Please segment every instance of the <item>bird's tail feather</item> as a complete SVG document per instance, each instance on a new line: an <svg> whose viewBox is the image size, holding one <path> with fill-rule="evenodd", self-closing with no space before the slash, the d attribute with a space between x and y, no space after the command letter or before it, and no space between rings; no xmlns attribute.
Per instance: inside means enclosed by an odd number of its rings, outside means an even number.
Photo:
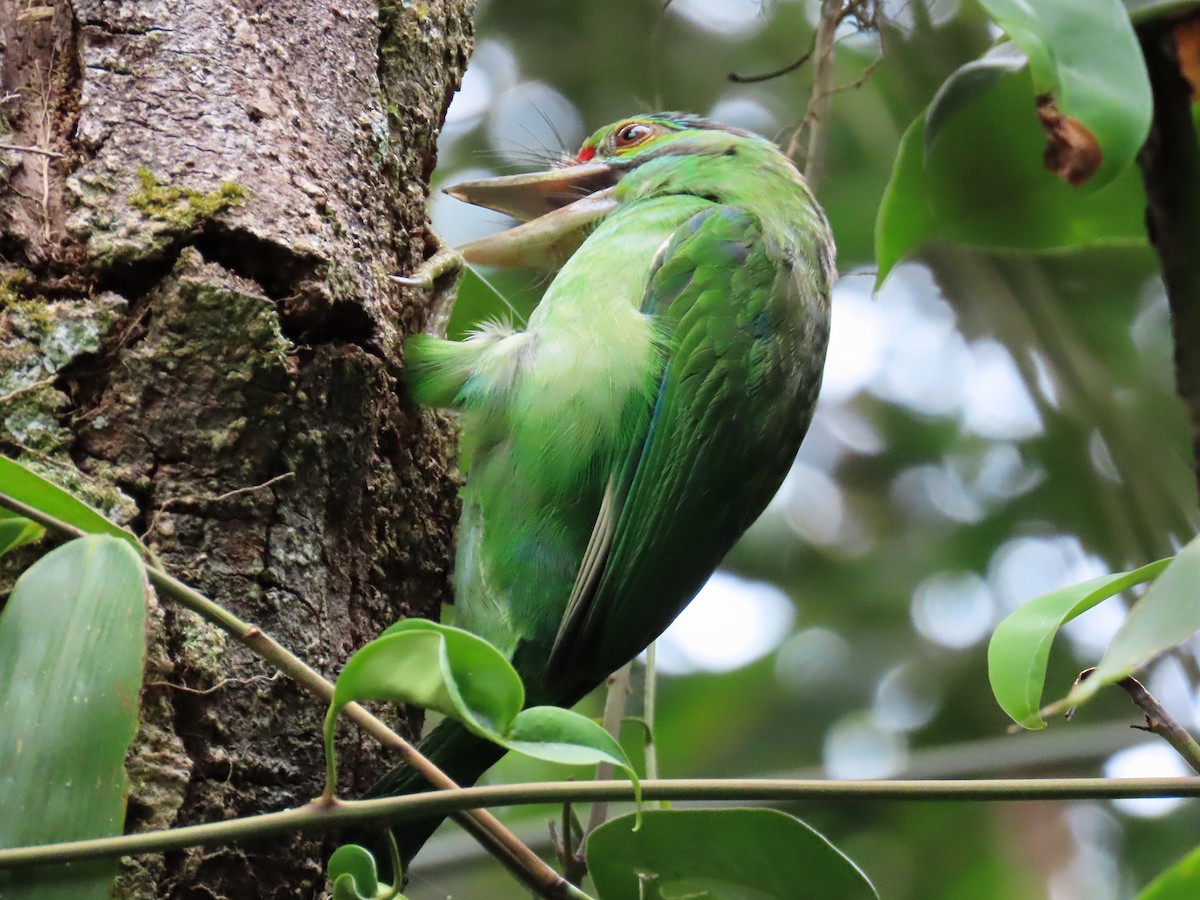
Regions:
<svg viewBox="0 0 1200 900"><path fill-rule="evenodd" d="M460 786L471 786L504 755L506 749L473 734L455 720L445 720L418 743L418 750ZM399 796L432 790L432 786L413 769L403 764L388 772L365 793L364 798ZM445 818L435 816L398 823L393 829L403 864L407 865ZM383 833L366 838L366 845L372 848L381 867L386 867L388 855L384 847Z"/></svg>

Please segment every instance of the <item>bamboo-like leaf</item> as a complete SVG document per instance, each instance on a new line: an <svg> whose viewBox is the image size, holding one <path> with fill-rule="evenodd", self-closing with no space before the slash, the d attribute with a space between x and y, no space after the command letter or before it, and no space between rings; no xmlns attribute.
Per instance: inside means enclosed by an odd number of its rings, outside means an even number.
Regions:
<svg viewBox="0 0 1200 900"><path fill-rule="evenodd" d="M107 534L124 540L140 553L146 549L133 533L111 522L101 514L65 490L11 459L0 457L0 492L40 511L89 533Z"/></svg>
<svg viewBox="0 0 1200 900"><path fill-rule="evenodd" d="M1163 559L1133 571L1104 576L1047 593L1027 602L1002 621L994 632L988 648L988 672L994 696L1005 712L1023 727L1033 730L1044 728L1046 723L1039 712L1051 645L1062 626L1099 603L1133 586L1153 579L1163 571L1171 560Z"/></svg>
<svg viewBox="0 0 1200 900"><path fill-rule="evenodd" d="M123 760L136 731L145 647L144 627L149 588L141 558L125 541L97 534L74 540L43 556L19 578L0 619L0 827L0 848L118 835L122 832L127 781ZM108 897L117 866L115 860L0 872L0 895L6 900L84 900Z"/></svg>
<svg viewBox="0 0 1200 900"><path fill-rule="evenodd" d="M1163 653L1200 631L1200 605L1195 594L1200 580L1200 538L1195 538L1176 555L1133 607L1091 676L1077 684L1067 697L1054 707L1076 706L1084 702L1103 686L1120 681Z"/></svg>
<svg viewBox="0 0 1200 900"><path fill-rule="evenodd" d="M6 510L0 509L0 556L19 547L40 540L46 530L38 524L26 518L15 515Z"/></svg>

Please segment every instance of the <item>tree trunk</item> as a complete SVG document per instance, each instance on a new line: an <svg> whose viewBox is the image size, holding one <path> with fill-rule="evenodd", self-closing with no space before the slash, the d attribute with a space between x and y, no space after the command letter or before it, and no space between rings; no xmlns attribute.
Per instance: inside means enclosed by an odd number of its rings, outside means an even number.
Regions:
<svg viewBox="0 0 1200 900"><path fill-rule="evenodd" d="M431 251L424 210L437 130L466 63L473 0L428 0L423 4L296 0L60 0L0 0L0 447L141 533L168 568L332 676L348 653L401 615L432 615L445 594L455 509L444 423L415 409L399 384L402 336L420 327L429 298L395 288L386 275L411 272ZM194 615L164 603L155 615L140 738L127 763L133 782L127 827L140 830L219 819L303 803L322 786L321 704ZM314 897L324 888L318 842L298 838L143 857L124 866L119 897ZM382 761L378 748L344 728L343 769L350 790L375 776Z"/></svg>

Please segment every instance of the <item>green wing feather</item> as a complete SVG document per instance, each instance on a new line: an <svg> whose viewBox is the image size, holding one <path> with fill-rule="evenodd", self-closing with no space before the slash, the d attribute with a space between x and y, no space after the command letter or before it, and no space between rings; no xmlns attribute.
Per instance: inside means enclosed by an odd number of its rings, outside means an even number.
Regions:
<svg viewBox="0 0 1200 900"><path fill-rule="evenodd" d="M545 671L547 685L584 678L594 684L645 647L674 619L769 500L788 469L809 422L819 384L827 326L826 274L816 254L787 253L765 236L758 220L738 208L723 206L699 212L680 228L660 253L651 274L642 308L661 324L669 353L647 430L614 473Z"/></svg>

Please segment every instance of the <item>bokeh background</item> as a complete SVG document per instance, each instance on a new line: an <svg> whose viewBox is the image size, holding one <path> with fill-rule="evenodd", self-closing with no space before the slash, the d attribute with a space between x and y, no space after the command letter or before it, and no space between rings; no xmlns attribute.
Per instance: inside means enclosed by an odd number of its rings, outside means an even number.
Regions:
<svg viewBox="0 0 1200 900"><path fill-rule="evenodd" d="M990 631L1010 610L1044 591L1168 555L1194 532L1195 505L1186 420L1173 392L1168 311L1148 246L1111 246L1049 257L995 256L943 245L900 267L875 291L873 224L901 134L949 73L984 50L996 36L970 0L887 2L883 35L840 31L825 173L816 190L835 228L842 276L834 292L832 342L817 418L790 475L768 510L659 645L658 749L663 776L959 777L1021 775L1170 775L1185 769L1165 743L1130 728L1139 718L1121 691L1100 696L1072 721L1014 736L988 690L985 654ZM639 111L687 109L788 143L808 108L812 66L762 83L734 84L729 76L767 73L800 57L812 44L818 0L485 0L478 5L476 51L441 138L435 184L529 169L575 149L597 126ZM1180 800L1022 804L876 803L804 804L789 810L821 830L868 873L884 898L1034 898L1106 900L1128 897L1198 841L1200 809ZM520 898L525 894L467 839L447 828L431 843L412 871L411 898ZM1109 601L1071 624L1055 647L1047 690L1061 697L1080 670L1097 659L1124 616L1121 601ZM1200 725L1196 657L1187 648L1143 673L1150 689L1188 728ZM504 217L437 195L431 204L435 227L455 245L505 226ZM514 309L461 308L451 324L459 332L484 315L526 316L544 284L528 273L492 273ZM542 850L555 809L525 808L507 815ZM490 780L561 777L568 772L510 758Z"/></svg>

